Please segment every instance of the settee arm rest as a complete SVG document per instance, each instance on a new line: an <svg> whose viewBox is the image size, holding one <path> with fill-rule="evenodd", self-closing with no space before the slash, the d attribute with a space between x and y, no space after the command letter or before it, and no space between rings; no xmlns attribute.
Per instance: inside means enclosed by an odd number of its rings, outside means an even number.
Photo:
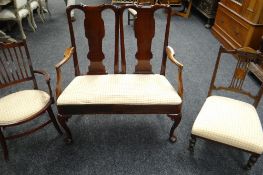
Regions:
<svg viewBox="0 0 263 175"><path fill-rule="evenodd" d="M53 99L52 91L50 83L50 76L46 71L42 70L33 70L33 73L39 74L43 75L45 80L48 87L49 94L53 104L54 101L54 97Z"/></svg>
<svg viewBox="0 0 263 175"><path fill-rule="evenodd" d="M182 76L183 64L178 61L179 60L175 58L175 53L172 47L168 46L166 48L166 52L167 56L171 62L175 64L178 68L178 92L179 96L183 99L183 83Z"/></svg>
<svg viewBox="0 0 263 175"><path fill-rule="evenodd" d="M59 63L55 65L57 82L56 83L56 98L60 97L59 96L62 92L61 83L62 85L62 79L61 68L64 64L68 62L68 61L72 56L75 51L75 48L73 47L69 47L71 48L66 48L65 52L64 53L64 57Z"/></svg>

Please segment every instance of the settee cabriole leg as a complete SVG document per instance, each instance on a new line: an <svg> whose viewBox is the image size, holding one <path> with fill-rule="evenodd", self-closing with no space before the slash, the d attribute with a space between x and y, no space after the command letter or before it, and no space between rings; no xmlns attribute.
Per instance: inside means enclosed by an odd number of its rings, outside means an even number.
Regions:
<svg viewBox="0 0 263 175"><path fill-rule="evenodd" d="M66 123L67 119L67 117L63 115L59 114L58 115L58 120L60 124L63 128L65 130L66 138L64 140L66 144L69 144L73 142L72 135L70 130Z"/></svg>
<svg viewBox="0 0 263 175"><path fill-rule="evenodd" d="M169 139L169 140L171 143L175 143L177 140L177 138L175 134L175 130L179 124L181 120L182 116L181 114L168 114L167 116L171 118L171 120L175 121L174 122L170 130Z"/></svg>
<svg viewBox="0 0 263 175"><path fill-rule="evenodd" d="M4 158L7 162L8 158L8 151L4 136L2 132L2 127L0 127L0 141L4 154Z"/></svg>
<svg viewBox="0 0 263 175"><path fill-rule="evenodd" d="M193 135L191 135L191 138L189 140L189 151L194 152L194 148L196 141L196 137Z"/></svg>
<svg viewBox="0 0 263 175"><path fill-rule="evenodd" d="M51 107L50 106L47 110L51 120L52 121L54 126L60 135L62 135L63 134L55 118L53 111Z"/></svg>
<svg viewBox="0 0 263 175"><path fill-rule="evenodd" d="M251 169L253 165L257 162L257 158L258 159L260 155L256 154L252 154L249 159L247 163L244 168L244 169L249 170Z"/></svg>

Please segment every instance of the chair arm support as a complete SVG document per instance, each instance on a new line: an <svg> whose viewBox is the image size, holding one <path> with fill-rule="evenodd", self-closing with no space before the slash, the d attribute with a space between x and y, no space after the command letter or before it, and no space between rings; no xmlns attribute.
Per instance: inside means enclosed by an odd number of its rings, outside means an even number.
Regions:
<svg viewBox="0 0 263 175"><path fill-rule="evenodd" d="M43 75L48 87L49 94L53 104L54 101L54 97L53 99L52 91L50 83L50 76L46 71L42 70L33 70L34 73Z"/></svg>
<svg viewBox="0 0 263 175"><path fill-rule="evenodd" d="M61 88L62 90L61 86L62 80L61 68L64 64L68 62L68 61L72 56L75 50L75 48L73 47L69 48L66 48L65 52L64 53L64 58L57 64L55 66L57 76L55 77L57 77L56 88L56 98L58 98L62 91Z"/></svg>
<svg viewBox="0 0 263 175"><path fill-rule="evenodd" d="M174 57L175 53L172 47L168 46L167 45L166 50L167 56L171 62L175 64L178 68L178 93L183 100L183 81L182 76L183 64L181 63Z"/></svg>

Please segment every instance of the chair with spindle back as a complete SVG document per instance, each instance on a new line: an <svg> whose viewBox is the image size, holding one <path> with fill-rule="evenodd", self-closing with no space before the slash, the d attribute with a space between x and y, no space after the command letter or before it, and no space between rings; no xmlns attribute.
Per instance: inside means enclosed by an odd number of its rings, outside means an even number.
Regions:
<svg viewBox="0 0 263 175"><path fill-rule="evenodd" d="M19 83L31 81L33 82L33 88L31 89L21 90L7 95L0 98L0 142L3 149L4 156L5 160L8 160L8 151L6 141L30 134L37 130L42 128L48 124L52 122L59 133L62 134L58 124L53 113L51 106L54 102L50 85L50 79L49 74L42 70L35 70L33 69L28 49L25 40L17 42L9 43L0 43L0 89L4 91L6 88L15 86L19 84ZM4 131L9 127L16 126L25 123L34 119L42 114L47 111L51 119L38 126L17 134L13 135L5 136ZM38 89L38 87L36 79L35 74L43 75L46 81L48 88L48 94L44 91Z"/></svg>
<svg viewBox="0 0 263 175"><path fill-rule="evenodd" d="M263 55L250 48L247 47L235 50L227 50L222 47L220 47L209 89L208 96L199 113L193 125L191 135L189 149L194 152L194 146L197 138L201 138L225 144L245 151L251 153L251 155L245 167L246 169L250 169L257 160L257 158L263 153L263 134L260 119L257 113L256 108L258 105L263 92L263 84L261 84L260 88L255 94L243 88L247 81L245 81L248 70L249 64L256 61L262 65ZM223 79L218 72L224 65L222 59L224 59L222 55L233 55L225 58L231 59L232 57L237 63L232 65L235 66L233 73L230 77L224 75ZM254 101L253 105L236 99L223 96L212 95L212 91L219 91L232 92L249 97ZM220 78L221 82L216 81L217 74Z"/></svg>
<svg viewBox="0 0 263 175"><path fill-rule="evenodd" d="M93 6L75 5L67 8L67 13L72 47L67 49L64 54L64 58L56 65L57 79L56 93L57 97L58 119L61 125L66 131L65 142L72 142L72 135L70 129L66 123L71 115L86 114L167 114L174 122L170 130L169 138L171 142L176 142L176 136L174 132L181 119L181 115L183 92L182 71L183 65L175 59L173 49L168 46L169 33L171 14L171 8L166 5L143 6L129 5L121 6L107 5ZM85 15L84 23L85 37L87 38L89 51L87 55L89 64L87 73L80 73L76 45L75 36L70 16L70 12L76 9L80 9ZM124 28L123 19L124 11L131 8L137 11L137 17L134 22L134 34L137 41L137 53L131 58L137 60L134 73L126 73L126 52L131 50L125 48ZM102 14L105 10L109 10L113 11L115 19L115 28L114 49L114 67L113 65L114 74L108 74L105 67L104 62L105 56L102 49L103 41L105 34L105 28ZM160 74L153 74L151 62L153 55L151 47L153 39L155 35L155 17L154 12L162 8L167 11L167 17L164 21L163 40L158 42L163 44L163 48L161 48L161 59ZM62 73L61 69L63 65L69 61L73 54L73 60L75 73L75 77L63 91L62 89ZM178 69L178 91L173 87L165 76L167 57ZM119 51L121 56L119 61ZM108 60L110 56L106 55Z"/></svg>

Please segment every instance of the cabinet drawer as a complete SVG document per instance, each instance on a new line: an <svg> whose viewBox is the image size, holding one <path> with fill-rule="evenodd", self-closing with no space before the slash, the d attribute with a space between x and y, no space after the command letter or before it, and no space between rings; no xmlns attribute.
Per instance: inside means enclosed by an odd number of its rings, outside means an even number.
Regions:
<svg viewBox="0 0 263 175"><path fill-rule="evenodd" d="M241 20L239 20L232 15L227 14L226 12L222 10L218 10L218 16L216 19L216 24L235 42L239 45L242 46L245 44L247 33L249 29Z"/></svg>

